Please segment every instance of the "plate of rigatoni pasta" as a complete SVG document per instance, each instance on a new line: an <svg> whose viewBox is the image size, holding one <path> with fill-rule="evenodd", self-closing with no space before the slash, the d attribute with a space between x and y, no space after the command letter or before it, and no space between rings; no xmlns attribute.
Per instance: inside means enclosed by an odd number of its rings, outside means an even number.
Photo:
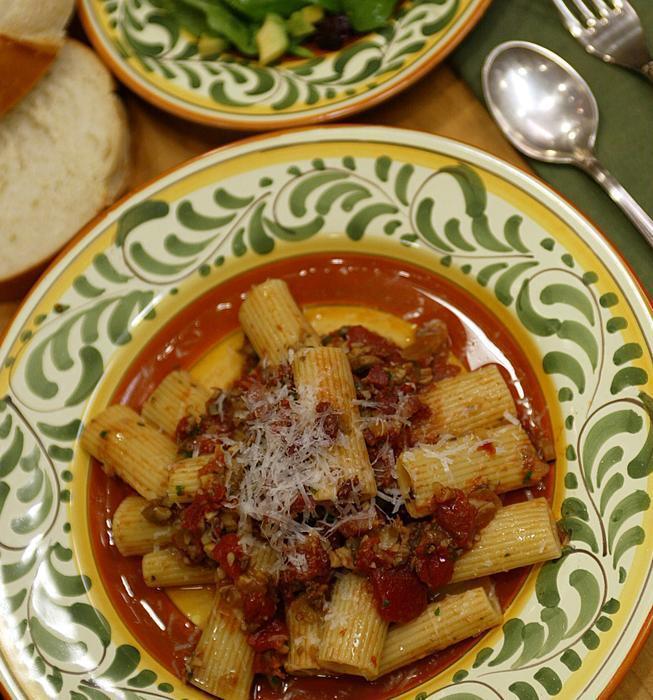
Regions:
<svg viewBox="0 0 653 700"><path fill-rule="evenodd" d="M653 426L651 305L635 278L597 229L544 184L487 154L456 142L416 132L368 126L304 129L241 142L189 162L127 197L93 223L51 266L18 312L3 340L0 379L0 677L15 698L276 700L389 699L475 700L602 697L610 691L647 635L651 612Z"/></svg>

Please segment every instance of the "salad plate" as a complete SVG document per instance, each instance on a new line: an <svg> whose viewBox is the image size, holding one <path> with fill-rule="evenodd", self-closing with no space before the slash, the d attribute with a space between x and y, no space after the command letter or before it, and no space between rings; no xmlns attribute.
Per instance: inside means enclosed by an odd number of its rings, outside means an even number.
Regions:
<svg viewBox="0 0 653 700"><path fill-rule="evenodd" d="M504 608L504 624L481 636L373 683L343 677L327 688L316 678L284 690L258 682L256 698L333 697L474 700L604 697L612 691L648 635L652 609L653 329L651 304L635 278L604 237L566 201L536 179L482 151L436 136L384 127L317 127L251 139L207 154L176 169L129 196L89 225L48 269L11 322L2 344L0 380L0 679L14 698L173 699L208 697L183 681L185 653L206 616L193 592L166 593L136 587L130 568L117 568L108 524L117 498L78 442L84 424L110 403L142 400L166 371L180 367L202 372L214 342L231 338L240 296L250 285L272 277L286 278L305 307L363 304L415 324L430 302L446 307L463 328L463 358L472 369L489 361L514 368L515 378L538 395L555 444L556 462L545 493L567 537L561 558L496 582Z"/></svg>
<svg viewBox="0 0 653 700"><path fill-rule="evenodd" d="M211 125L240 130L268 130L339 119L375 105L409 86L442 60L464 37L481 17L490 0L441 0L401 3L392 18L371 32L356 34L335 50L308 50L302 46L305 58L285 54L274 65L262 65L256 58L256 44L253 39L235 38L252 55L248 57L232 47L227 53L212 53L214 37L206 41L188 29L194 22L178 12L166 10L167 4L158 0L79 0L80 14L87 33L96 50L121 81L151 103L180 117ZM202 3L190 3L192 10Z"/></svg>

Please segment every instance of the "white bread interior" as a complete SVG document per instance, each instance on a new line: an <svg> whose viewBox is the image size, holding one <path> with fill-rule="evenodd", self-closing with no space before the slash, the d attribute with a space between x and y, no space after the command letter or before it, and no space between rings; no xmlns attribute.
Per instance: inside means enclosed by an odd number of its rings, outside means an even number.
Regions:
<svg viewBox="0 0 653 700"><path fill-rule="evenodd" d="M115 85L108 71L92 51L77 41L68 40L60 51L50 71L20 103L0 119L0 247L0 280L10 279L50 258L89 220L119 195L126 185L128 170L128 134L123 106L114 92Z"/></svg>
<svg viewBox="0 0 653 700"><path fill-rule="evenodd" d="M74 0L0 0L0 33L18 40L25 40L33 42L60 43L64 37L64 30L73 10Z"/></svg>

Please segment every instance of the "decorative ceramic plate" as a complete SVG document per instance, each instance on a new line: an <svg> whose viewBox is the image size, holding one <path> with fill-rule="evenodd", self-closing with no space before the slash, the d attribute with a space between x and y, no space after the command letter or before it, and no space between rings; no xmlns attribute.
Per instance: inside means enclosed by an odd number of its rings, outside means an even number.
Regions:
<svg viewBox="0 0 653 700"><path fill-rule="evenodd" d="M156 105L181 117L217 126L238 129L264 130L332 120L367 108L407 87L438 63L459 43L480 18L491 0L432 0L400 10L397 17L382 31L362 37L339 51L327 53L315 58L286 60L276 66L264 67L255 62L235 56L222 59L201 60L195 41L167 16L163 16L153 0L78 0L84 27L96 49L119 78L140 95Z"/></svg>
<svg viewBox="0 0 653 700"><path fill-rule="evenodd" d="M651 309L636 281L603 237L569 205L539 182L488 155L455 142L407 131L368 127L305 130L237 144L196 159L126 199L94 223L50 268L15 317L2 346L0 437L0 673L15 698L205 698L179 679L181 664L203 615L179 592L173 598L138 585L138 562L128 566L114 552L105 524L118 495L77 444L81 425L110 402L149 392L157 374L178 365L200 367L211 345L235 328L238 300L251 281L285 275L302 304L370 303L414 321L429 303L446 307L475 342L465 348L470 366L491 360L510 365L547 407L559 458L547 488L555 514L561 517L571 539L561 559L504 580L505 625L371 688L350 680L337 697L476 700L598 697L617 682L647 635L653 598L652 573L653 370ZM262 687L258 698L281 697Z"/></svg>

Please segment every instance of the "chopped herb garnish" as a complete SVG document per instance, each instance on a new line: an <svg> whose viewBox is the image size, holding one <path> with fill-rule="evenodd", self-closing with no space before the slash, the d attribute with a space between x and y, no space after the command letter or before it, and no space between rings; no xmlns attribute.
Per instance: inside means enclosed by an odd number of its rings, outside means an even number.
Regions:
<svg viewBox="0 0 653 700"><path fill-rule="evenodd" d="M382 607L385 608L387 608L390 604L390 600L386 599L383 599L382 603Z"/></svg>
<svg viewBox="0 0 653 700"><path fill-rule="evenodd" d="M105 439L108 437L109 433L109 431L107 430L103 430L99 432L100 438Z"/></svg>
<svg viewBox="0 0 653 700"><path fill-rule="evenodd" d="M531 481L533 476L533 472L534 471L530 470L528 471L527 471L524 477L524 483L527 483Z"/></svg>
<svg viewBox="0 0 653 700"><path fill-rule="evenodd" d="M178 496L180 496L184 495L185 489L184 485L182 484L177 484L175 488L177 497Z"/></svg>
<svg viewBox="0 0 653 700"><path fill-rule="evenodd" d="M190 450L182 449L180 452L181 456L185 458L190 458L193 456L193 452Z"/></svg>
<svg viewBox="0 0 653 700"><path fill-rule="evenodd" d="M441 611L440 607L437 607L434 611L434 616L439 617L441 612Z"/></svg>

